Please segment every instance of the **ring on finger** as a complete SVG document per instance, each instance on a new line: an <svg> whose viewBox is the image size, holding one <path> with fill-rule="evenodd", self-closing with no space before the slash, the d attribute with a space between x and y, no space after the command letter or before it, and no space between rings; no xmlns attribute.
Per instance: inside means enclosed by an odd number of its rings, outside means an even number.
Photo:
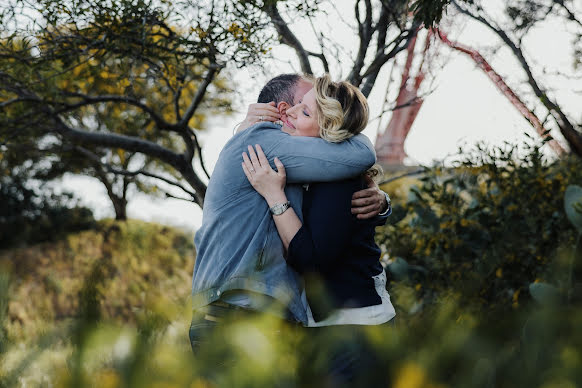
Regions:
<svg viewBox="0 0 582 388"><path fill-rule="evenodd" d="M257 171L255 169L251 168L250 171L251 173L255 173Z"/></svg>
<svg viewBox="0 0 582 388"><path fill-rule="evenodd" d="M264 117L262 114L260 117L260 121L264 121Z"/></svg>

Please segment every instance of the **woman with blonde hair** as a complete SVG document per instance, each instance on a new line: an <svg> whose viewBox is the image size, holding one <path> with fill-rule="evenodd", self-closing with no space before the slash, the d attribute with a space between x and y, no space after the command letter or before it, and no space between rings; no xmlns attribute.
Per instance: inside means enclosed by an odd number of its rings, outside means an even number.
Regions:
<svg viewBox="0 0 582 388"><path fill-rule="evenodd" d="M351 214L352 193L368 186L367 180L378 172L374 166L366 175L340 181L311 184L305 188L302 206L302 220L297 215L288 201L284 190L286 182L285 168L277 157L274 161L277 171L273 170L259 145L255 149L249 145L248 154L244 153L242 167L249 181L268 203L276 227L285 248L287 263L304 277L306 306L308 313L308 326L315 327L345 325L378 325L388 322L396 315L386 288L386 275L379 261L380 251L374 240L375 227L384 223L390 211L390 206L384 215L364 221ZM357 88L346 82L333 82L327 74L314 80L314 86L298 104L287 110L282 130L290 135L319 137L330 142L340 142L361 132L367 124L369 112L366 99ZM350 360L344 369L349 369Z"/></svg>

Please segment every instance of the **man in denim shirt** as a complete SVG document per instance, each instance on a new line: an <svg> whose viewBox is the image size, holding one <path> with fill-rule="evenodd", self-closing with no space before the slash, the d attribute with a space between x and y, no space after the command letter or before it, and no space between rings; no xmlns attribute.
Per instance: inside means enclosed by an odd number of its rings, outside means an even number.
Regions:
<svg viewBox="0 0 582 388"><path fill-rule="evenodd" d="M242 154L251 145L260 144L271 164L276 155L285 166L287 174L286 193L295 212L301 217L303 183L333 181L355 176L364 172L375 163L375 154L371 142L363 135L358 135L341 143L330 143L320 138L295 136L282 131L279 125L269 122L261 122L234 135L225 146L220 155L207 189L203 213L202 227L198 231L195 238L197 254L192 283L193 310L201 312L205 320L215 320L208 310L208 306L233 306L249 310L270 311L292 321L303 323L307 322L306 311L301 299L301 282L297 274L287 266L284 256L284 250L266 203L248 182L241 168ZM284 121L287 108L293 106L312 87L308 81L297 75L283 75L269 81L261 93L259 102L279 101L276 107ZM384 194L375 187L357 195L354 205L364 205L354 212L376 215L388 207ZM193 321L190 334L193 347L200 338Z"/></svg>

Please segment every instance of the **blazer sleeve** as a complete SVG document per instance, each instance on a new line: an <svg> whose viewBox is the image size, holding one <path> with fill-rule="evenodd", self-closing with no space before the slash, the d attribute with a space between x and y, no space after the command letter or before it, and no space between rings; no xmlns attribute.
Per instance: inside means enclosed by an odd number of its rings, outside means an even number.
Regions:
<svg viewBox="0 0 582 388"><path fill-rule="evenodd" d="M335 184L325 184L325 190L320 190L313 197L308 208L304 208L304 221L302 226L290 243L287 256L287 263L299 273L314 272L323 272L338 264L339 258L345 254L345 250L350 244L352 226L354 222L354 217L351 213L351 197L354 190L353 185L342 185L341 189Z"/></svg>

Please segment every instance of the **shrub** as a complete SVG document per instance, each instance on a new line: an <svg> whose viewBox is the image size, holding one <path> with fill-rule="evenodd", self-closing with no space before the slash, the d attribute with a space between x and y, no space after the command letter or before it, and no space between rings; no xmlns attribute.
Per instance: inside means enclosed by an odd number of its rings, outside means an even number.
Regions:
<svg viewBox="0 0 582 388"><path fill-rule="evenodd" d="M435 303L443 295L457 295L462 306L482 311L484 315L494 310L505 311L512 308L519 308L529 297L528 287L530 283L558 276L568 249L573 246L576 235L574 227L567 220L562 202L567 185L582 182L582 172L579 159L573 157L549 162L540 149L544 144L526 144L523 149L507 144L505 146L490 148L480 145L468 152L460 154L452 168L436 167L430 169L418 183L410 188L408 200L394 205L393 220L379 231L377 239L388 255L393 278L402 282L391 285L397 289L413 289L420 302L405 306L417 310L423 305Z"/></svg>
<svg viewBox="0 0 582 388"><path fill-rule="evenodd" d="M48 241L55 241L64 237L69 233L93 228L96 224L91 209L78 205L72 194L68 193L56 194L40 188L33 188L30 180L14 175L0 177L0 249Z"/></svg>

